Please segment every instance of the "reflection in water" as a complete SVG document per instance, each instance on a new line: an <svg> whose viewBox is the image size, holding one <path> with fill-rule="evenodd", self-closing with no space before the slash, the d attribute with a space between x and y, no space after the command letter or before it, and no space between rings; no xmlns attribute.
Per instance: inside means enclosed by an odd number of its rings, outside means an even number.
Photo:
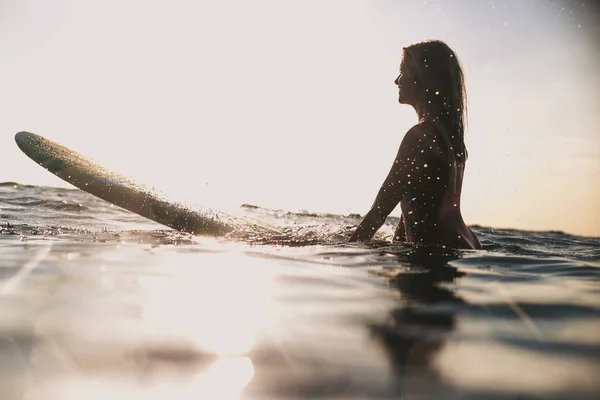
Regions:
<svg viewBox="0 0 600 400"><path fill-rule="evenodd" d="M111 399L116 400L139 400L204 399L235 399L239 397L240 392L251 379L254 373L254 368L251 361L245 358L220 359L205 371L184 382L175 380L173 384L165 383L135 387L128 385L117 377L105 380L79 378L60 383L59 387L46 386L54 396L47 397L49 392L40 390L39 386L35 389L27 391L27 398L45 398L65 400L78 400L82 399L97 400Z"/></svg>
<svg viewBox="0 0 600 400"><path fill-rule="evenodd" d="M135 399L210 398L219 399L236 398L254 377L255 367L249 355L260 332L265 329L273 312L273 273L269 266L235 251L203 255L199 266L198 258L185 253L170 255L166 258L155 255L156 264L134 271L115 267L102 270L102 277L88 276L86 280L60 280L47 282L48 286L55 285L56 298L48 298L48 305L33 318L31 326L6 339L7 333L0 330L0 355L14 354L14 360L6 360L18 370L0 369L0 383L9 382L9 387L0 389L0 399Z"/></svg>
<svg viewBox="0 0 600 400"><path fill-rule="evenodd" d="M401 267L394 270L382 270L377 274L385 277L391 290L398 291L399 298L406 301L405 306L391 310L387 323L371 326L372 335L382 347L389 359L396 377L395 390L404 396L442 395L447 393L437 393L445 387L434 365L434 358L443 346L445 337L455 329L455 304L465 303L454 292L443 287L442 283L451 283L464 274L447 263L461 257L457 252L443 252L437 249L418 248L411 252L397 255L398 261Z"/></svg>
<svg viewBox="0 0 600 400"><path fill-rule="evenodd" d="M478 254L459 254L383 244L367 249L352 246L295 248L236 248L202 245L165 247L62 244L57 240L42 268L37 268L8 296L0 296L0 400L227 398L444 398L478 399L589 398L598 388L597 337L598 311L593 302L597 297L597 287L587 281L530 274L531 266L541 263L544 269L551 260L527 260L515 273L511 258ZM87 252L91 255L68 259L63 255ZM587 298L583 285L593 291ZM376 268L376 277L366 274ZM532 333L531 322L539 329Z"/></svg>
<svg viewBox="0 0 600 400"><path fill-rule="evenodd" d="M273 273L268 266L240 253L231 252L224 254L204 255L202 266L190 262L190 257L171 257L168 261L168 268L177 268L177 274L166 278L162 276L140 278L139 282L146 292L143 301L142 317L147 324L152 325L155 331L159 326L170 335L193 339L196 345L203 350L222 356L246 354L253 347L257 334L267 326L274 311L273 292L275 288Z"/></svg>
<svg viewBox="0 0 600 400"><path fill-rule="evenodd" d="M224 399L237 396L251 380L254 374L254 366L248 355L254 346L257 336L270 324L269 319L274 311L274 280L272 271L262 263L230 248L230 252L203 256L203 265L189 264L190 257L182 257L177 268L178 273L165 288L164 277L152 283L140 282L145 289L149 291L144 303L142 317L147 323L167 325L169 334L192 340L195 348L220 357L207 369L199 372L191 382L178 388L176 398L207 398ZM171 388L164 393L164 399L173 398L174 392ZM168 265L172 268L177 259L170 256Z"/></svg>
<svg viewBox="0 0 600 400"><path fill-rule="evenodd" d="M240 358L220 359L213 364L208 370L200 374L188 385L178 389L175 393L171 389L164 391L164 397L159 397L166 400L174 398L191 399L224 399L235 398L250 381L254 374L254 367L250 359L246 357ZM155 392L160 393L160 388Z"/></svg>

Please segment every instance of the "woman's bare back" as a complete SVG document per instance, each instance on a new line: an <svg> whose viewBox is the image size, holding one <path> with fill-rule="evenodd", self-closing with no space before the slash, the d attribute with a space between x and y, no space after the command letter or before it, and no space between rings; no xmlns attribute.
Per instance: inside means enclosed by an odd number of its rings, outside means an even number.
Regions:
<svg viewBox="0 0 600 400"><path fill-rule="evenodd" d="M441 124L434 122L421 122L418 126L423 133L423 137L418 146L414 151L415 155L411 162L415 164L414 169L424 169L419 178L408 183L409 192L400 203L402 209L403 219L394 236L412 243L418 243L440 245L455 248L463 248L480 249L481 245L474 234L465 224L460 211L460 202L464 170L464 163L458 164L448 135L445 129Z"/></svg>

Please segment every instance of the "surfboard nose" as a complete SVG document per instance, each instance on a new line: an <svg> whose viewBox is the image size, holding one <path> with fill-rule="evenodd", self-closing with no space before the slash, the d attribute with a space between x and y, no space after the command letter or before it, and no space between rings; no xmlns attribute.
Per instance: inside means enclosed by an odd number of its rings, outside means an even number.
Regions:
<svg viewBox="0 0 600 400"><path fill-rule="evenodd" d="M23 146L27 146L30 142L31 144L31 138L32 140L34 134L24 131L22 131L15 134L15 140L18 146L23 150Z"/></svg>

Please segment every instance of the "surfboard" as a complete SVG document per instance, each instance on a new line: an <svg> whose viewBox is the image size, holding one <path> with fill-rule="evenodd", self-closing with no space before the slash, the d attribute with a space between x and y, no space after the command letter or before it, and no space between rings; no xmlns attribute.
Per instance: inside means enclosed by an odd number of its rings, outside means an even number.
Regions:
<svg viewBox="0 0 600 400"><path fill-rule="evenodd" d="M217 210L206 208L191 207L181 203L170 201L168 197L156 190L135 182L131 179L106 169L87 157L66 147L33 133L23 131L15 134L15 140L19 148L31 159L56 176L82 190L115 205L168 227L195 235L222 236L233 232L250 231L254 234L264 234L271 235L279 231L266 224L244 218L235 217Z"/></svg>

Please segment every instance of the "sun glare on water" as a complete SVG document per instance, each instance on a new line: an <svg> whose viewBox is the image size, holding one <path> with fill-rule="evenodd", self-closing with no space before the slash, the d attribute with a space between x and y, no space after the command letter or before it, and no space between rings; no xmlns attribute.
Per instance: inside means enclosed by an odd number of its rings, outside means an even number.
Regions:
<svg viewBox="0 0 600 400"><path fill-rule="evenodd" d="M157 262L145 267L144 272L129 275L127 271L107 269L107 282L96 280L104 289L111 289L111 299L118 304L124 319L110 319L107 332L102 329L103 319L97 319L91 334L82 327L77 344L70 344L76 353L87 354L96 340L106 344L106 351L85 356L75 363L69 373L58 379L41 380L32 385L28 385L27 398L88 399L155 399L190 398L225 399L236 398L251 381L256 371L251 357L256 343L277 331L276 278L270 266L257 258L244 254L236 243L212 248L209 243L199 258L195 253L178 252L158 253L151 258ZM37 360L55 360L56 355L41 347ZM115 284L124 281L128 289L124 293L115 292ZM38 334L45 337L46 326L40 321ZM134 304L133 313L129 311L129 303ZM71 357L69 351L65 350L65 358ZM82 302L83 312L88 307ZM42 372L45 364L37 367ZM104 309L101 300L98 308Z"/></svg>
<svg viewBox="0 0 600 400"><path fill-rule="evenodd" d="M83 379L66 382L58 391L59 395L55 398L63 400L78 400L83 398L91 400L104 400L108 398L116 400L139 400L196 399L234 399L239 398L240 392L252 379L254 372L254 366L248 357L235 358L218 360L206 370L182 384L176 385L161 384L150 388L125 387L117 384Z"/></svg>
<svg viewBox="0 0 600 400"><path fill-rule="evenodd" d="M143 300L142 317L146 323L161 330L167 330L166 334L180 336L194 341L200 349L225 357L243 354L252 349L257 334L269 324L269 319L274 312L273 296L274 284L271 273L250 257L232 252L224 254L220 253L203 255L201 266L193 262L194 258L186 255L171 255L167 262L169 269L175 269L178 274L170 277L139 277L139 283L146 293Z"/></svg>

